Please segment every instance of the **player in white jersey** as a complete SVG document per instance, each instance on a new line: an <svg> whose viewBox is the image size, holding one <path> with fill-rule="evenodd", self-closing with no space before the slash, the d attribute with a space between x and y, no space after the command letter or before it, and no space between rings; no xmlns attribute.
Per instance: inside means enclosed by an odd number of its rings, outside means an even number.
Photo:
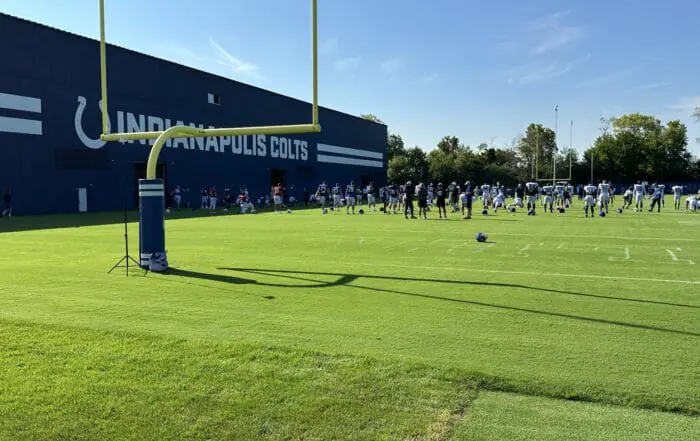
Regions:
<svg viewBox="0 0 700 441"><path fill-rule="evenodd" d="M483 208L486 209L490 206L491 200L491 189L490 185L484 183L481 187L482 196L481 197L483 205Z"/></svg>
<svg viewBox="0 0 700 441"><path fill-rule="evenodd" d="M595 216L596 195L597 191L597 187L590 183L584 187L584 198L585 216L588 217L589 208L590 209L591 217L594 218Z"/></svg>
<svg viewBox="0 0 700 441"><path fill-rule="evenodd" d="M538 194L538 184L534 182L527 182L525 185L525 193L527 202L527 206L528 212L532 211L534 213L536 209L536 205Z"/></svg>
<svg viewBox="0 0 700 441"><path fill-rule="evenodd" d="M603 180L598 186L598 200L601 210L604 210L607 215L608 212L608 208L610 201L610 186L606 180Z"/></svg>
<svg viewBox="0 0 700 441"><path fill-rule="evenodd" d="M694 195L689 195L686 199L686 206L685 210L686 212L690 211L690 212L694 213L697 211L698 205L698 196Z"/></svg>
<svg viewBox="0 0 700 441"><path fill-rule="evenodd" d="M633 189L635 200L635 208L640 211L643 209L643 205L644 199L646 195L646 191L640 180L638 183L633 185Z"/></svg>
<svg viewBox="0 0 700 441"><path fill-rule="evenodd" d="M660 202L661 200L661 207L664 207L665 205L664 200L665 202L665 185L663 184L659 184L657 187L658 191L659 189L661 196Z"/></svg>
<svg viewBox="0 0 700 441"><path fill-rule="evenodd" d="M630 187L624 192L623 199L623 209L628 209L631 207L633 196L633 192L632 187Z"/></svg>
<svg viewBox="0 0 700 441"><path fill-rule="evenodd" d="M676 185L671 188L674 200L674 206L675 210L680 210L681 202L681 198L683 190L683 186Z"/></svg>
<svg viewBox="0 0 700 441"><path fill-rule="evenodd" d="M547 211L547 207L549 204L550 213L553 213L553 207L554 195L553 197L554 190L554 186L550 185L545 185L542 189L542 190L544 194L543 201L544 209L545 213Z"/></svg>
<svg viewBox="0 0 700 441"><path fill-rule="evenodd" d="M502 189L499 189L497 194L495 197L493 202L494 212L497 212L498 208L505 208L505 196ZM521 203L522 205L522 200Z"/></svg>
<svg viewBox="0 0 700 441"><path fill-rule="evenodd" d="M554 190L554 196L555 204L559 207L563 207L564 205L564 185L560 184L556 184Z"/></svg>
<svg viewBox="0 0 700 441"><path fill-rule="evenodd" d="M351 206L353 215L355 212L356 198L356 194L354 181L351 181L349 185L346 188L345 198L347 203L346 208L346 214L349 214L350 210Z"/></svg>

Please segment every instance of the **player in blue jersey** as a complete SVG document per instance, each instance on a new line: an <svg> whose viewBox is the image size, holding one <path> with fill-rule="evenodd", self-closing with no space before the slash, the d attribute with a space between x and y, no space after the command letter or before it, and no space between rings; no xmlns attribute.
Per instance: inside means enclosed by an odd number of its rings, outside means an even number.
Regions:
<svg viewBox="0 0 700 441"><path fill-rule="evenodd" d="M324 209L325 211L326 200L328 196L328 187L325 180L318 187L316 192L315 194L316 200L319 204L323 212Z"/></svg>

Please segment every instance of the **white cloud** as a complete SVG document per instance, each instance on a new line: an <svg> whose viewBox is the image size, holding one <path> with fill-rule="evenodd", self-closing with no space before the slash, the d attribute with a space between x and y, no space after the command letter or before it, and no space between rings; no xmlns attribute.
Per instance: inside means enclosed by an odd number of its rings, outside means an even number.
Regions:
<svg viewBox="0 0 700 441"><path fill-rule="evenodd" d="M259 67L249 62L244 61L232 55L221 46L211 37L209 37L209 45L216 51L217 56L215 61L219 64L224 66L231 70L234 74L238 74L248 76L255 78L260 78Z"/></svg>
<svg viewBox="0 0 700 441"><path fill-rule="evenodd" d="M629 77L641 69L638 67L631 67L611 72L595 77L583 81L578 85L581 87L597 87L617 81L625 79Z"/></svg>
<svg viewBox="0 0 700 441"><path fill-rule="evenodd" d="M572 14L570 10L558 12L537 18L526 23L521 29L506 36L506 40L498 44L501 48L521 51L522 50L527 50L534 55L542 55L563 48L583 39L587 36L586 27L579 25L573 25L565 23L565 19Z"/></svg>
<svg viewBox="0 0 700 441"><path fill-rule="evenodd" d="M322 55L330 55L337 52L339 45L338 38L332 38L324 41L321 45L318 52Z"/></svg>
<svg viewBox="0 0 700 441"><path fill-rule="evenodd" d="M382 72L387 73L394 73L399 70L401 66L401 61L397 58L394 58L386 60L380 64L380 68Z"/></svg>
<svg viewBox="0 0 700 441"><path fill-rule="evenodd" d="M516 82L520 84L527 84L552 78L560 76L569 72L574 68L579 65L586 62L592 58L590 54L586 56L566 63L557 62L555 61L547 63L533 62L522 65L512 69L508 73L508 83Z"/></svg>
<svg viewBox="0 0 700 441"><path fill-rule="evenodd" d="M335 69L339 71L346 71L354 69L358 67L361 61L361 56L357 56L355 57L347 58L336 60L334 64Z"/></svg>
<svg viewBox="0 0 700 441"><path fill-rule="evenodd" d="M671 84L667 82L655 82L657 83L653 83L645 84L634 88L631 90L647 90L661 88L670 86Z"/></svg>
<svg viewBox="0 0 700 441"><path fill-rule="evenodd" d="M676 102L666 106L667 109L670 110L687 113L689 116L696 108L700 107L700 95L698 96L690 96L679 98Z"/></svg>

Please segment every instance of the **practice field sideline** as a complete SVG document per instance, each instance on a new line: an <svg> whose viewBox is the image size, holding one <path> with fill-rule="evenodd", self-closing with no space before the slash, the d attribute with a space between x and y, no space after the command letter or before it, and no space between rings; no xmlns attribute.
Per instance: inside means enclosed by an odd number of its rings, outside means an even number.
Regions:
<svg viewBox="0 0 700 441"><path fill-rule="evenodd" d="M124 252L120 213L2 219L0 223L0 326L2 334L0 377L0 415L12 417L0 426L0 439L94 438L127 439L447 439L555 439L567 432L570 439L696 439L700 433L700 306L698 295L700 253L694 215L670 211L664 213L612 213L606 218L585 219L578 210L529 217L523 212L461 220L404 220L403 216L322 214L317 210L235 216L173 211L166 225L171 272L126 278L122 270L105 274ZM137 223L130 224L132 255L137 256ZM478 230L489 234L488 244L473 240Z"/></svg>

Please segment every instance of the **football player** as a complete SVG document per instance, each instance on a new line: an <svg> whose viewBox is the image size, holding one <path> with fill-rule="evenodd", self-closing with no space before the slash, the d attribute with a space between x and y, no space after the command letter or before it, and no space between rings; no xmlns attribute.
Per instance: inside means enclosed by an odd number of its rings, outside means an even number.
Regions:
<svg viewBox="0 0 700 441"><path fill-rule="evenodd" d="M603 180L598 187L598 194L600 209L605 211L606 215L608 213L608 209L610 201L610 186L607 181L608 180Z"/></svg>
<svg viewBox="0 0 700 441"><path fill-rule="evenodd" d="M585 216L588 217L589 208L591 213L591 217L594 218L595 216L595 211L597 191L597 187L590 183L584 187L584 198Z"/></svg>
<svg viewBox="0 0 700 441"><path fill-rule="evenodd" d="M538 184L534 182L527 182L525 185L525 193L527 197L527 206L528 212L532 211L534 214L536 210L536 204L538 196Z"/></svg>
<svg viewBox="0 0 700 441"><path fill-rule="evenodd" d="M542 189L542 190L544 194L543 200L544 210L546 213L548 204L549 204L550 213L553 213L553 197L554 187L551 185L545 185Z"/></svg>
<svg viewBox="0 0 700 441"><path fill-rule="evenodd" d="M417 219L414 215L414 205L413 203L415 195L415 189L411 181L407 181L405 186L404 205L404 210L405 218L408 219L410 214L410 219Z"/></svg>
<svg viewBox="0 0 700 441"><path fill-rule="evenodd" d="M446 207L446 192L441 181L437 184L436 197L436 205L438 209L439 214L439 218L442 219L444 213L444 219L447 220Z"/></svg>
<svg viewBox="0 0 700 441"><path fill-rule="evenodd" d="M519 183L516 188L514 194L514 203L509 205L505 208L509 211L511 211L511 209L515 207L524 208L523 202L524 196L524 190L522 184Z"/></svg>
<svg viewBox="0 0 700 441"><path fill-rule="evenodd" d="M325 181L323 181L318 187L316 193L315 192L315 197L321 208L323 213L325 209L326 200L328 192L328 187Z"/></svg>
<svg viewBox="0 0 700 441"><path fill-rule="evenodd" d="M484 209L488 209L491 204L491 186L487 184L483 184L481 187L482 196L481 196L483 207Z"/></svg>
<svg viewBox="0 0 700 441"><path fill-rule="evenodd" d="M452 208L453 213L458 211L459 195L459 191L455 181L448 185L448 201Z"/></svg>
<svg viewBox="0 0 700 441"><path fill-rule="evenodd" d="M470 182L471 181L465 181L465 188L463 204L463 208L466 208L467 213L464 219L472 219L472 208L473 202L474 190Z"/></svg>
<svg viewBox="0 0 700 441"><path fill-rule="evenodd" d="M689 195L686 199L686 212L689 211L693 213L695 213L697 209L698 205L698 196L694 195Z"/></svg>
<svg viewBox="0 0 700 441"><path fill-rule="evenodd" d="M347 203L346 208L346 214L350 214L350 209L352 206L352 213L355 214L356 196L356 190L355 186L354 181L351 181L349 185L346 187L345 198Z"/></svg>
<svg viewBox="0 0 700 441"><path fill-rule="evenodd" d="M432 206L435 195L434 183L430 183L427 188L427 194L428 210L430 210L431 206Z"/></svg>
<svg viewBox="0 0 700 441"><path fill-rule="evenodd" d="M674 200L674 206L675 210L680 210L681 202L681 198L683 190L683 186L676 185L672 187L672 191Z"/></svg>
<svg viewBox="0 0 700 441"><path fill-rule="evenodd" d="M563 206L568 209L571 205L571 192L568 184L564 186L563 193Z"/></svg>
<svg viewBox="0 0 700 441"><path fill-rule="evenodd" d="M393 211L393 214L397 214L397 210L399 201L399 191L396 184L391 184L389 187L390 210Z"/></svg>
<svg viewBox="0 0 700 441"><path fill-rule="evenodd" d="M652 212L655 206L657 207L657 212L660 212L661 206L661 201L663 197L662 194L662 186L653 185L652 188L653 188L653 192L651 198L652 201L650 209L647 211Z"/></svg>
<svg viewBox="0 0 700 441"><path fill-rule="evenodd" d="M638 183L633 185L633 190L635 198L635 208L641 211L643 208L643 204L646 193L644 186L639 180Z"/></svg>
<svg viewBox="0 0 700 441"><path fill-rule="evenodd" d="M660 184L656 187L660 190L661 197L660 199L662 208L664 205L665 207L665 186L664 184Z"/></svg>
<svg viewBox="0 0 700 441"><path fill-rule="evenodd" d="M428 194L427 189L423 183L419 183L416 189L416 195L418 200L419 214L419 219L422 215L426 221L427 220Z"/></svg>
<svg viewBox="0 0 700 441"><path fill-rule="evenodd" d="M376 204L375 187L373 182L370 182L367 187L367 193L368 209L372 209L370 210L374 212L376 211Z"/></svg>
<svg viewBox="0 0 700 441"><path fill-rule="evenodd" d="M633 196L633 192L632 187L630 187L624 192L623 199L623 209L628 209L631 207Z"/></svg>
<svg viewBox="0 0 700 441"><path fill-rule="evenodd" d="M565 188L563 184L556 184L554 190L554 196L555 204L559 207L563 207L564 205L564 194Z"/></svg>
<svg viewBox="0 0 700 441"><path fill-rule="evenodd" d="M341 205L342 193L341 187L338 181L332 189L333 203L333 207L334 211L338 211Z"/></svg>
<svg viewBox="0 0 700 441"><path fill-rule="evenodd" d="M503 188L499 189L497 194L493 202L494 212L498 212L498 208L505 208L505 196L503 192Z"/></svg>

